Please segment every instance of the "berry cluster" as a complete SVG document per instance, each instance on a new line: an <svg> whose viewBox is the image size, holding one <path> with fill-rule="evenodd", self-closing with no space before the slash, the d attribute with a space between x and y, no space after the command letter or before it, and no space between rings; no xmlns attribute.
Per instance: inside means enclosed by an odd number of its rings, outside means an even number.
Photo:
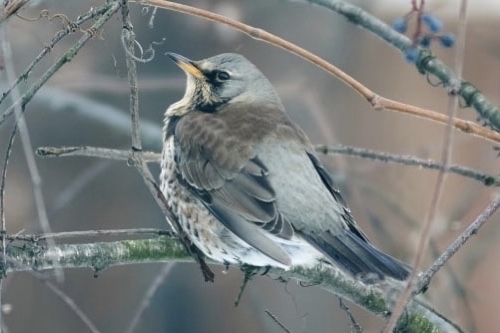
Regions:
<svg viewBox="0 0 500 333"><path fill-rule="evenodd" d="M397 31L403 34L407 32L410 19L416 14L416 23L415 32L413 36L413 42L415 46L419 45L422 47L429 48L433 40L436 40L440 42L441 46L448 48L453 47L455 40L455 36L451 33L442 33L443 23L439 18L429 13L422 13L418 10L416 11L412 11L403 17L399 17L395 19L392 26ZM405 56L408 62L416 63L419 52L418 49L415 47L409 49L405 52Z"/></svg>

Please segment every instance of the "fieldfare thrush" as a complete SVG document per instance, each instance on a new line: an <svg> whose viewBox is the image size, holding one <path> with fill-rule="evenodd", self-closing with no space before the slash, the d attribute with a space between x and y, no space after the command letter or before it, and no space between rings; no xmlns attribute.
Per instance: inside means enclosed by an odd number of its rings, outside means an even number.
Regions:
<svg viewBox="0 0 500 333"><path fill-rule="evenodd" d="M188 75L185 96L166 110L163 133L164 145L161 166L161 187L171 209L183 230L194 244L209 258L227 264L246 264L254 266L272 266L286 269L298 265L312 267L320 261L326 261L358 277L374 275L378 278L391 277L403 281L409 274L405 264L373 247L356 223L330 176L321 163L305 133L289 118L275 89L265 76L243 56L236 54L222 54L195 62L172 52L167 55Z"/></svg>

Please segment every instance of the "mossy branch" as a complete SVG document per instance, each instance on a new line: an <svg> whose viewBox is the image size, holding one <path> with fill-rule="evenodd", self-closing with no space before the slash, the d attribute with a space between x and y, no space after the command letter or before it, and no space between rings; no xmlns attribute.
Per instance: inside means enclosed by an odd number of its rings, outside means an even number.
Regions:
<svg viewBox="0 0 500 333"><path fill-rule="evenodd" d="M97 274L112 266L149 263L172 262L194 262L193 258L186 252L180 242L175 237L155 236L149 239L129 240L75 244L58 244L54 249L29 241L23 241L21 245L13 243L7 248L7 272L50 270L59 267L67 269L72 268L90 268ZM393 281L387 281L374 285L367 285L326 264L321 264L316 267L310 268L297 267L287 271L276 268L269 269L268 276L282 280L294 279L310 286L317 286L351 301L385 319L390 314L390 310L401 285ZM458 327L419 300L414 300L409 304L406 314L402 316L397 328L397 332L462 332Z"/></svg>

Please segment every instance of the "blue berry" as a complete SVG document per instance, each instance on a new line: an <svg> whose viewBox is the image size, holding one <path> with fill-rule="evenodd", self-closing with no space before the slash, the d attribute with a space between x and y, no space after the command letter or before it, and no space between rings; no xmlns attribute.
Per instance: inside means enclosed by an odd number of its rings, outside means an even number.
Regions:
<svg viewBox="0 0 500 333"><path fill-rule="evenodd" d="M431 42L431 37L429 36L424 36L420 38L419 43L422 47L428 48L430 46Z"/></svg>
<svg viewBox="0 0 500 333"><path fill-rule="evenodd" d="M407 29L407 22L403 17L399 17L395 19L392 26L393 26L394 30L395 30L400 33L405 33Z"/></svg>
<svg viewBox="0 0 500 333"><path fill-rule="evenodd" d="M443 22L439 19L431 14L424 14L422 17L423 22L425 23L431 32L436 33L442 30L443 26Z"/></svg>
<svg viewBox="0 0 500 333"><path fill-rule="evenodd" d="M418 48L410 48L405 51L405 57L408 62L413 63L413 64L417 62L419 54L419 52Z"/></svg>
<svg viewBox="0 0 500 333"><path fill-rule="evenodd" d="M439 37L441 43L443 47L448 48L450 48L454 46L455 42L455 37L453 34L449 33L450 34L446 34Z"/></svg>

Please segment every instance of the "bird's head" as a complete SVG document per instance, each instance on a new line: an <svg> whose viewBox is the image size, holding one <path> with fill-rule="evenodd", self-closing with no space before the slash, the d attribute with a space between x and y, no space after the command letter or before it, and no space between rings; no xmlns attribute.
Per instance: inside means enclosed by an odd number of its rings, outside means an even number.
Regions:
<svg viewBox="0 0 500 333"><path fill-rule="evenodd" d="M182 116L192 111L212 113L216 112L229 104L239 103L256 105L260 104L275 105L282 109L281 102L273 86L261 72L249 61L241 55L229 53L217 55L213 57L197 61L194 61L174 53L166 53L187 75L187 82L185 96L179 101L171 105L167 111L167 116Z"/></svg>

